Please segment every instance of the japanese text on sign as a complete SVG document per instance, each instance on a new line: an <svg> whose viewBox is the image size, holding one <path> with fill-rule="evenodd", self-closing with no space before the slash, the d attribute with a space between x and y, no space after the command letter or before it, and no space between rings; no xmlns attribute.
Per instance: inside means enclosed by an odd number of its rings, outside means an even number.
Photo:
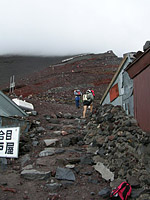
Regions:
<svg viewBox="0 0 150 200"><path fill-rule="evenodd" d="M20 132L20 128L19 127L15 127L13 128L0 128L0 157L19 158L18 157L19 141Z"/></svg>

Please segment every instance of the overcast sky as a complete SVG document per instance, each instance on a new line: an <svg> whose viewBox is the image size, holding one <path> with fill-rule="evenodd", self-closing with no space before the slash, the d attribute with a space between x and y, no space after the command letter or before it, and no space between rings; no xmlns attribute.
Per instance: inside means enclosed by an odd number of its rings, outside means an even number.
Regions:
<svg viewBox="0 0 150 200"><path fill-rule="evenodd" d="M117 56L121 56L125 53L139 50L143 51L143 46L147 40L150 40L150 25L149 20L150 4L150 0L0 0L0 55L7 54L18 54L47 55L45 56L54 55L62 55L86 53L102 53L112 49Z"/></svg>

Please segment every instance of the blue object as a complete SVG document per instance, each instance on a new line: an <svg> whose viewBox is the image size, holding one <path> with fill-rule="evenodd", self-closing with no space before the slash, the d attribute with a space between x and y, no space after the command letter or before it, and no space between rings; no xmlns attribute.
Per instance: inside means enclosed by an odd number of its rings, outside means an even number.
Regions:
<svg viewBox="0 0 150 200"><path fill-rule="evenodd" d="M79 108L79 104L80 98L79 96L75 96L75 99L76 107Z"/></svg>

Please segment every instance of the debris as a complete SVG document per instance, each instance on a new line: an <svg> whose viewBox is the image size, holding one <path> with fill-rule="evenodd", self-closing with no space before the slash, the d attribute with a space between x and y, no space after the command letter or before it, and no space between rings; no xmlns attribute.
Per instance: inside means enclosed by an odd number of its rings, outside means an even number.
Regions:
<svg viewBox="0 0 150 200"><path fill-rule="evenodd" d="M17 192L16 189L12 188L7 188L3 186L0 186L0 188L4 191L9 191L13 193L16 193Z"/></svg>
<svg viewBox="0 0 150 200"><path fill-rule="evenodd" d="M34 106L32 104L22 100L15 98L11 100L16 103L20 108L26 111L33 111L34 110Z"/></svg>
<svg viewBox="0 0 150 200"><path fill-rule="evenodd" d="M104 164L99 162L94 166L95 170L96 170L100 173L101 173L103 178L108 181L110 180L113 181L114 179L114 174L107 168L103 165Z"/></svg>

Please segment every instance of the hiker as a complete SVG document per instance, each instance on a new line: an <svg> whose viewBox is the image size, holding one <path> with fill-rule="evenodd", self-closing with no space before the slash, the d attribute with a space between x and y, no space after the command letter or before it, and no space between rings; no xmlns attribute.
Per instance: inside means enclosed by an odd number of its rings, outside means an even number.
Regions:
<svg viewBox="0 0 150 200"><path fill-rule="evenodd" d="M83 114L82 118L85 118L85 116L88 106L90 106L90 112L92 115L93 107L93 103L94 97L92 92L89 88L86 92L87 93L83 95Z"/></svg>
<svg viewBox="0 0 150 200"><path fill-rule="evenodd" d="M81 108L79 107L80 105L79 106L80 103L80 98L82 95L81 91L79 89L75 89L74 91L75 99L75 103L77 108Z"/></svg>

